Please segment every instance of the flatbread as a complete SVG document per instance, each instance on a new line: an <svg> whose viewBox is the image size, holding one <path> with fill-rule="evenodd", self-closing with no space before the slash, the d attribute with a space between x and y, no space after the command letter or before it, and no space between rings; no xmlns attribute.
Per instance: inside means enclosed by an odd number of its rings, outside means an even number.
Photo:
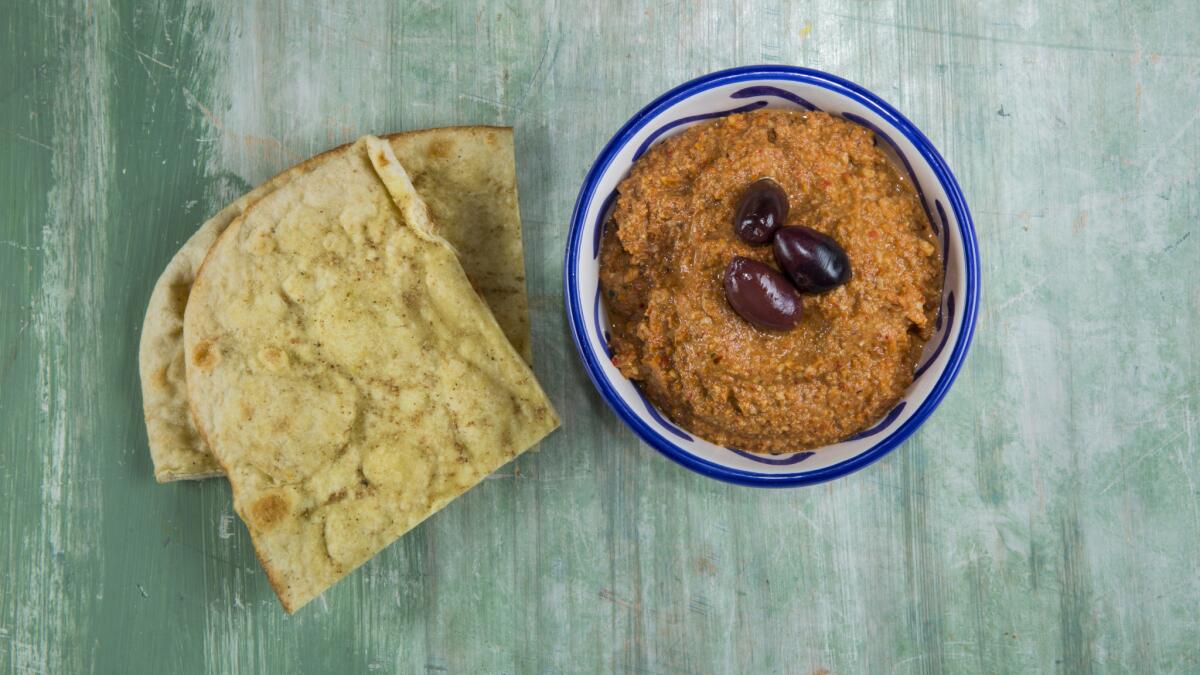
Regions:
<svg viewBox="0 0 1200 675"><path fill-rule="evenodd" d="M387 135L397 157L407 166L417 190L425 200L441 233L456 249L470 280L487 303L509 339L527 362L531 362L528 308L511 128L478 126L441 128ZM182 326L184 311L195 276L210 247L235 218L257 201L333 156L350 149L345 145L313 158L278 175L232 203L202 225L170 261L153 289L142 330L139 358L144 414L156 479L159 483L221 475L221 469L196 431L188 409L182 345Z"/></svg>
<svg viewBox="0 0 1200 675"><path fill-rule="evenodd" d="M193 287L184 318L185 365L189 399L197 427L230 479L236 512L245 521L260 561L287 612L295 611L400 536L556 428L559 419L534 376L469 281L451 245L438 234L427 209L388 143L368 136L254 203L226 229L207 257Z"/></svg>

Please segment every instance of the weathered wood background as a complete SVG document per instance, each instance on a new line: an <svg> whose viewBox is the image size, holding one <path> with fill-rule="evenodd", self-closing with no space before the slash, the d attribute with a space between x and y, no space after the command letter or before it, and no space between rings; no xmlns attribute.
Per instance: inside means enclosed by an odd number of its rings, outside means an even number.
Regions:
<svg viewBox="0 0 1200 675"><path fill-rule="evenodd" d="M1193 0L1082 3L906 1L690 2L178 2L5 0L0 7L0 668L16 672L753 672L1200 672L1200 122L1200 10ZM592 392L564 325L560 275L569 212L584 173L604 142L640 106L670 86L711 70L759 61L807 65L855 79L896 104L935 141L959 176L978 224L985 281L978 336L963 374L940 409L913 439L878 465L830 485L774 492L728 486L688 473L637 442ZM135 352L145 303L156 275L180 243L220 205L288 164L364 133L462 123L515 125L538 372L564 417L564 427L542 446L463 497L293 618L279 610L221 481L163 486L153 483L141 416Z"/></svg>

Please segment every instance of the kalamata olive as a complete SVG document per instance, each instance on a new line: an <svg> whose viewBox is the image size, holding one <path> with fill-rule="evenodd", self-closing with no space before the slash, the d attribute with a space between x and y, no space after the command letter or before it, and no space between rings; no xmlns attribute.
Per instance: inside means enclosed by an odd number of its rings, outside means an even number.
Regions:
<svg viewBox="0 0 1200 675"><path fill-rule="evenodd" d="M794 328L802 314L801 296L784 276L767 265L752 259L736 256L727 266L724 277L724 287L727 300L736 313L748 322L762 329L784 331Z"/></svg>
<svg viewBox="0 0 1200 675"><path fill-rule="evenodd" d="M736 209L733 222L735 233L744 241L753 245L762 245L770 242L777 229L785 222L789 209L789 202L786 194L780 186L769 178L762 178L749 185L743 194Z"/></svg>
<svg viewBox="0 0 1200 675"><path fill-rule="evenodd" d="M844 250L833 238L810 228L799 226L788 226L780 229L776 234L773 245L774 256L781 269L785 272L801 293L825 293L849 281L852 275L849 258Z"/></svg>

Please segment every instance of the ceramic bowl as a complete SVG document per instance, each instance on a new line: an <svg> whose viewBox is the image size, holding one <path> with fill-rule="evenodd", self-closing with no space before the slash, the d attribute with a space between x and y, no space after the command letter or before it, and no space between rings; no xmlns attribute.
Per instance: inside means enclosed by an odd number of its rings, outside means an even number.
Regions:
<svg viewBox="0 0 1200 675"><path fill-rule="evenodd" d="M838 77L810 69L784 66L751 66L716 72L687 82L663 94L632 117L606 145L587 175L574 209L568 239L564 272L566 307L574 340L589 376L608 405L644 441L683 466L710 477L738 484L757 486L796 486L828 481L867 466L900 445L928 418L949 390L967 354L975 324L980 283L977 244L972 221L958 183L937 150L917 128L886 101L861 86ZM603 227L615 202L617 184L627 175L633 162L655 144L704 120L763 107L826 111L872 129L879 145L916 186L944 255L945 281L936 330L926 346L905 396L881 419L849 439L819 449L774 456L754 455L711 443L674 423L649 403L641 391L612 364L608 344L609 326L598 283L599 249Z"/></svg>

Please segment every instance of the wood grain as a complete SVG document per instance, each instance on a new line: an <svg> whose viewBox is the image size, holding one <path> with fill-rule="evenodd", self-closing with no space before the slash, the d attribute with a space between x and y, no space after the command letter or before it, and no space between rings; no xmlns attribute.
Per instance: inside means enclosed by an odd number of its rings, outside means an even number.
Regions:
<svg viewBox="0 0 1200 675"><path fill-rule="evenodd" d="M406 2L18 2L0 5L0 491L0 670L15 672L1091 672L1196 672L1200 665L1200 454L1200 22L1190 1L1090 3L1087 9L1016 0L972 4L930 0L726 3ZM785 492L725 486L686 472L637 442L595 395L577 360L564 323L560 275L568 218L580 181L602 144L640 106L675 83L718 68L757 62L805 64L860 81L896 105L933 139L959 177L979 228L985 287L978 334L965 370L941 408L912 440L875 466L832 484ZM231 198L296 160L366 133L462 123L515 125L537 371L565 420L561 432L441 512L295 617L278 609L222 481L158 487L151 478L135 370L138 330L153 279L194 228Z"/></svg>

